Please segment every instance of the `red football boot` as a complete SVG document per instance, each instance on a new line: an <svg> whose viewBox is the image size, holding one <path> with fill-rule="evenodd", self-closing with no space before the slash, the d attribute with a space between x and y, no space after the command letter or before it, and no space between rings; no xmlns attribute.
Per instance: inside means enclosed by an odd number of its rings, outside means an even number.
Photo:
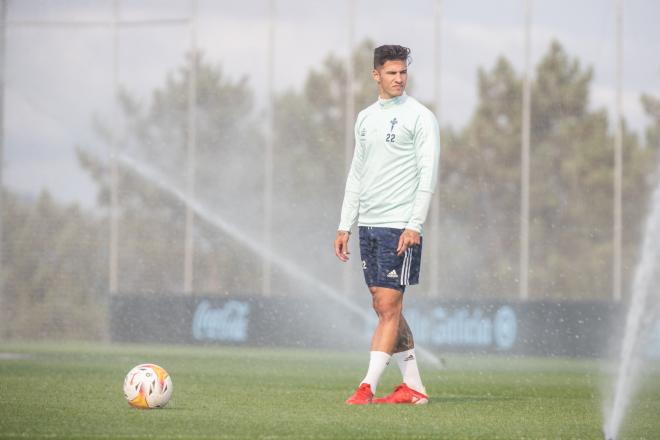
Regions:
<svg viewBox="0 0 660 440"><path fill-rule="evenodd" d="M422 393L409 388L404 382L396 387L392 393L385 397L371 400L374 403L399 404L416 404L416 405L428 403L428 396Z"/></svg>
<svg viewBox="0 0 660 440"><path fill-rule="evenodd" d="M362 383L355 392L350 398L346 400L346 403L350 405L357 405L368 404L372 403L373 395L370 384L366 383Z"/></svg>

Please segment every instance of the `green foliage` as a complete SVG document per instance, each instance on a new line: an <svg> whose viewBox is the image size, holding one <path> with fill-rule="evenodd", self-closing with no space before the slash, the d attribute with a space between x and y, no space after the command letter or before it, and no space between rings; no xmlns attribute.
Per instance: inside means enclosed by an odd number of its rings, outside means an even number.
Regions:
<svg viewBox="0 0 660 440"><path fill-rule="evenodd" d="M63 206L53 200L47 192L43 192L36 201L22 201L10 193L5 193L3 204L3 225L8 233L4 235L3 254L5 269L3 313L9 318L0 323L0 335L9 338L32 338L36 337L92 339L101 337L104 326L105 278L102 274L106 273L104 262L105 247L100 232L104 224L80 210L76 205Z"/></svg>
<svg viewBox="0 0 660 440"><path fill-rule="evenodd" d="M205 62L201 56L197 56L196 152L195 187L196 198L217 213L235 223L256 228L255 221L263 211L260 197L254 197L262 189L261 168L254 166L254 159L262 154L262 144L252 102L252 93L245 78L234 81L226 76L220 67ZM119 194L120 215L119 226L119 290L125 292L180 292L183 287L183 271L185 206L173 196L127 167L120 169ZM147 108L124 91L119 97L124 118L124 131L120 140L120 152L150 167L167 178L169 184L185 192L187 187L188 121L188 102L191 55L186 64L175 73L168 75L164 85L154 91ZM198 220L195 232L195 268L194 289L199 292L258 291L259 281L248 268L259 267L259 262L229 236ZM99 201L108 206L110 192L107 163L83 149L77 149L80 162L99 186ZM110 144L112 133L107 127L99 126L98 130Z"/></svg>
<svg viewBox="0 0 660 440"><path fill-rule="evenodd" d="M641 99L644 108L647 114L650 118L652 122L647 129L646 138L646 144L648 148L659 150L660 148L660 97L654 97L645 93Z"/></svg>
<svg viewBox="0 0 660 440"><path fill-rule="evenodd" d="M292 261L298 260L302 252L310 252L309 243L318 243L319 231L335 231L343 190L346 163L345 152L346 127L352 128L354 115L346 119L346 61L330 54L322 64L310 72L301 90L289 90L275 97L274 128L274 224L274 248ZM210 65L199 56L197 67L197 141L195 187L197 199L219 216L238 227L249 236L258 240L262 237L264 206L264 142L260 134L265 127L262 115L255 112L252 105L252 94L245 78L233 81L224 75L220 66ZM181 289L183 268L184 206L174 198L126 167L120 173L120 223L119 228L120 292L176 292ZM167 77L165 84L153 92L148 108L125 92L120 95L124 131L119 136L105 125L97 123L97 131L111 144L116 135L121 152L135 158L166 175L170 183L184 191L186 187L189 61L185 66ZM261 290L261 261L224 232L198 220L195 237L195 291L212 293L241 292L252 294ZM367 62L371 56L371 42L366 42L354 52L355 103L358 110L374 100L375 92ZM106 161L78 148L79 161L98 185L100 203L109 205L109 172ZM289 293L302 287L276 274L273 291ZM324 247L318 263L327 262L334 256Z"/></svg>
<svg viewBox="0 0 660 440"><path fill-rule="evenodd" d="M579 61L570 57L558 42L554 42L539 64L532 85L530 191L530 290L532 298L607 299L611 294L613 179L613 143L605 110L589 108L589 91L593 71L581 67ZM473 275L470 282L453 286L450 291L471 296L508 297L517 294L520 224L521 79L507 60L500 58L491 71L479 71L479 101L473 117L465 129L444 139L441 184L443 215L456 218L447 221L444 228L462 229L463 247L449 246L445 258L463 261ZM653 150L641 148L633 134L626 130L624 136L625 263L628 268L633 266L649 185L645 180L655 154ZM461 278L470 279L468 270L462 269Z"/></svg>
<svg viewBox="0 0 660 440"><path fill-rule="evenodd" d="M346 128L350 130L349 137L352 146L354 115L346 115L347 83L346 61L330 53L317 69L312 69L306 79L301 91L290 90L278 97L275 107L276 152L274 167L276 171L278 193L282 195L293 194L293 198L314 198L327 207L323 211L335 213L343 195L343 189L347 164L345 152ZM365 60L371 60L372 42L366 41L355 49L353 56L354 90L354 104L356 112L376 101L377 92L370 76L371 69ZM332 206L328 201L338 202ZM338 219L333 217L332 222L336 223Z"/></svg>
<svg viewBox="0 0 660 440"><path fill-rule="evenodd" d="M611 296L613 167L612 123L604 110L590 107L589 96L593 72L571 56L557 43L553 43L538 65L532 83L531 196L531 267L530 290L532 298L605 299ZM468 125L459 129L443 127L440 180L441 256L440 267L425 267L424 272L440 271L442 297L513 297L518 290L520 207L521 77L507 59L499 58L490 69L478 70L478 103ZM63 206L44 193L36 200L22 200L7 192L3 206L4 318L0 324L0 334L9 337L37 337L42 335L92 338L103 334L103 306L108 283L108 228L107 209L97 217L72 206ZM351 144L354 115L346 115L347 77L346 60L331 53L309 72L302 87L275 95L274 130L274 250L303 266L305 272L336 285L343 269L329 249L338 220L346 173L346 140ZM264 117L255 108L251 87L246 78L232 79L219 67L197 56L197 105L196 198L255 239L261 239L264 208ZM178 292L182 289L185 209L179 200L124 166L119 172L119 289L124 292ZM120 130L96 120L96 129L107 144L115 143L121 152L149 165L184 191L186 184L190 56L181 68L169 74L145 104L124 91L119 97L123 117ZM624 287L628 285L638 254L640 227L647 211L648 192L658 177L652 175L660 148L660 99L646 94L641 99L651 121L643 143L624 125ZM195 292L253 294L261 290L261 261L230 236L197 219L195 233ZM352 53L355 112L376 100L376 89L370 76L372 42L366 40ZM108 208L110 197L108 159L78 147L78 160L97 186L99 206ZM308 288L275 273L273 291L287 293Z"/></svg>
<svg viewBox="0 0 660 440"><path fill-rule="evenodd" d="M520 106L513 104L520 101L520 82L514 75L513 68L507 60L500 58L491 72L479 71L479 103L469 124L461 133L442 133L441 181L438 188L441 194L441 217L445 222L445 228L462 230L466 241L452 246L448 239L443 260L462 262L457 266L450 266L453 270L444 277L455 282L448 290L456 294L506 296L509 292L517 257L515 253L515 232L519 226L519 208ZM453 236L446 229L441 231L441 236Z"/></svg>
<svg viewBox="0 0 660 440"><path fill-rule="evenodd" d="M355 114L346 115L348 93L346 60L334 54L329 54L324 61L310 71L300 90L289 90L276 97L275 109L274 182L275 191L274 214L274 248L302 266L303 270L336 285L344 265L338 264L330 246L338 223L347 170L346 141L350 142L350 154L352 155L354 139L353 131ZM370 74L373 43L366 40L357 47L352 55L354 83L353 96L355 113L374 102L378 94ZM282 278L280 287L289 292L302 288L294 285L286 287L288 282ZM305 255L314 255L313 260L300 258Z"/></svg>
<svg viewBox="0 0 660 440"><path fill-rule="evenodd" d="M346 177L346 159L345 150L346 128L350 130L349 136L352 144L354 115L346 116L347 82L346 61L330 53L318 68L310 70L301 91L289 90L277 98L275 119L276 151L274 167L276 171L276 185L279 196L305 200L312 204L307 213L312 215L320 209L327 215L332 214L330 230L334 231L338 217L338 206L343 196L342 191ZM372 43L366 41L355 50L354 59L362 61L354 64L355 92L353 100L358 111L375 101L376 94L365 59L370 59ZM309 221L319 220L328 225L328 220L314 218ZM288 211L298 217L300 212ZM281 212L286 216L286 208Z"/></svg>

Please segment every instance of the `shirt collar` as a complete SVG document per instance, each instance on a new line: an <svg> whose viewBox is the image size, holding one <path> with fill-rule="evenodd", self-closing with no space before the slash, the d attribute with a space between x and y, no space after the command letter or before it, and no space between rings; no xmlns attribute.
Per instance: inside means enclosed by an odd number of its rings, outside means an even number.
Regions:
<svg viewBox="0 0 660 440"><path fill-rule="evenodd" d="M379 97L378 102L381 108L390 108L396 105L402 104L407 99L407 95L405 91L404 91L402 95L388 99L383 99Z"/></svg>

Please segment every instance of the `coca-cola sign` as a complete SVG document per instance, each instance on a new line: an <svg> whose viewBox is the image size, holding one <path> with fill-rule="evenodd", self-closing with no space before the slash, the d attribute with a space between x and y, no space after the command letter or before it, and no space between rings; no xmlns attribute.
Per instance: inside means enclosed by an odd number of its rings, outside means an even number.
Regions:
<svg viewBox="0 0 660 440"><path fill-rule="evenodd" d="M199 303L195 311L192 323L192 331L194 339L201 341L205 340L218 341L245 342L248 338L248 329L250 306L247 302L232 300L228 301L223 305L219 307L212 307L209 301L206 300Z"/></svg>

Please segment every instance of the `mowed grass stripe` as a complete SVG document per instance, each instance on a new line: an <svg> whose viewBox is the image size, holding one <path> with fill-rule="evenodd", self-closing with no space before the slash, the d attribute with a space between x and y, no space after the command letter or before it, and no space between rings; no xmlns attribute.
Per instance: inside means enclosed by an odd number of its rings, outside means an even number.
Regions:
<svg viewBox="0 0 660 440"><path fill-rule="evenodd" d="M602 439L602 384L607 381L599 362L590 360L452 356L446 359L447 368L438 371L421 364L423 377L431 398L430 405L416 407L375 405L351 408L343 403L365 373L368 355L364 353L352 353L224 347L192 347L153 345L29 344L0 344L0 352L13 354L0 357L0 438L197 439L494 439ZM128 407L121 391L124 376L135 364L153 362L166 368L173 378L174 392L169 406L162 410L140 411ZM660 438L660 375L653 373L647 379L622 432L622 438ZM401 380L396 365L390 365L377 394L388 392Z"/></svg>

